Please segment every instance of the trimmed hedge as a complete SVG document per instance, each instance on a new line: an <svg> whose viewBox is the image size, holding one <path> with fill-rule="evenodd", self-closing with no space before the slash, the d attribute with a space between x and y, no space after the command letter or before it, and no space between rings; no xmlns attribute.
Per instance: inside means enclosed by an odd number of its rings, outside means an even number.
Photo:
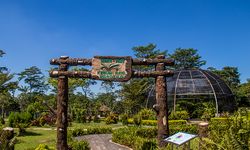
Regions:
<svg viewBox="0 0 250 150"><path fill-rule="evenodd" d="M69 143L69 146L71 150L90 150L91 149L88 142L86 141L73 141Z"/></svg>
<svg viewBox="0 0 250 150"><path fill-rule="evenodd" d="M150 128L146 127L129 127L125 128L120 128L116 130L113 131L112 137L112 141L113 141L120 144L125 145L135 150L152 150L157 149L156 142L157 132L157 128L155 127ZM181 131L196 134L197 132L197 125L171 125L170 128L170 135L172 135L176 133Z"/></svg>
<svg viewBox="0 0 250 150"><path fill-rule="evenodd" d="M110 127L86 127L82 128L76 128L70 131L70 135L71 133L73 137L85 135L94 134L105 134L112 133L112 128Z"/></svg>
<svg viewBox="0 0 250 150"><path fill-rule="evenodd" d="M170 126L173 125L183 125L187 124L187 121L185 120L169 120L169 124ZM158 125L157 124L157 120L142 120L141 125L154 126ZM133 119L129 118L131 119L128 119L128 124L134 124L134 123Z"/></svg>
<svg viewBox="0 0 250 150"><path fill-rule="evenodd" d="M135 150L153 150L157 148L156 141L155 136L156 138L156 133L157 133L155 128L149 129L151 128L143 128L133 127L129 127L127 128L121 128L114 131L112 135L112 141L120 144L125 145L134 149ZM148 133L142 133L146 131Z"/></svg>

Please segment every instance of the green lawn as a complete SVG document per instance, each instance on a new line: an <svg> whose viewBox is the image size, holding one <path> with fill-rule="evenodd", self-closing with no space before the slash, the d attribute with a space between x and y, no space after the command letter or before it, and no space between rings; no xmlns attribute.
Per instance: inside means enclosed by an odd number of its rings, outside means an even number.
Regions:
<svg viewBox="0 0 250 150"><path fill-rule="evenodd" d="M18 142L15 146L15 149L18 150L33 150L40 144L46 144L51 147L55 147L56 141L56 127L51 128L39 127L33 127L26 129L27 133L23 136L18 136L17 138ZM124 126L120 123L116 124L106 125L105 122L100 122L102 123L72 123L72 125L67 129L69 130L76 127L98 127L102 126L103 127L107 127L118 128Z"/></svg>
<svg viewBox="0 0 250 150"><path fill-rule="evenodd" d="M56 131L54 130L49 130L39 129L39 130L34 128L30 128L26 130L28 132L23 136L18 136L17 138L18 142L15 146L15 149L18 150L33 150L40 144L46 144L51 147L55 147L56 139Z"/></svg>

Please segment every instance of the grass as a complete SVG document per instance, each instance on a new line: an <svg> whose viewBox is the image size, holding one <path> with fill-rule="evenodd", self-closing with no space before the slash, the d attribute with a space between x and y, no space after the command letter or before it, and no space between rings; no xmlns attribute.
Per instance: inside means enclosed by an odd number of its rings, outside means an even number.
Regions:
<svg viewBox="0 0 250 150"><path fill-rule="evenodd" d="M25 133L25 135L17 137L18 142L15 146L15 149L18 150L33 150L40 144L45 144L51 147L55 147L56 139L56 131L54 130L40 130L42 129L37 130L34 128L33 128L26 129L27 133Z"/></svg>
<svg viewBox="0 0 250 150"><path fill-rule="evenodd" d="M26 129L27 133L25 133L25 135L17 137L18 142L15 146L15 149L18 150L33 150L40 144L45 144L51 147L55 148L56 140L56 127L52 127L47 128L41 127L31 127ZM106 125L105 122L95 123L75 123L73 122L71 126L68 127L68 131L69 130L76 127L100 127L98 126L107 127L118 128L123 126L121 123L115 124ZM16 134L17 133L17 129L15 129Z"/></svg>

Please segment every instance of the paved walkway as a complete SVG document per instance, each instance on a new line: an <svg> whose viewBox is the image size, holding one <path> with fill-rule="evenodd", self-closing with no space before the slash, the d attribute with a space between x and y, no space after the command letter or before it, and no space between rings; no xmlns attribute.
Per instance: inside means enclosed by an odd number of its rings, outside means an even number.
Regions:
<svg viewBox="0 0 250 150"><path fill-rule="evenodd" d="M85 140L89 142L91 149L92 150L130 150L130 149L124 146L119 145L112 142L111 143L112 134L95 134L93 135L88 135L76 137L77 140Z"/></svg>

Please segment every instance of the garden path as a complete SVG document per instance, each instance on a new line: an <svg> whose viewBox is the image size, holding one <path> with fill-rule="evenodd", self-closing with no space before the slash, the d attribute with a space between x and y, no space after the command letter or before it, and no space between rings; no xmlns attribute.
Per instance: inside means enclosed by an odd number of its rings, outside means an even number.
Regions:
<svg viewBox="0 0 250 150"><path fill-rule="evenodd" d="M96 134L92 135L88 135L76 137L77 140L85 140L89 142L91 149L92 150L131 150L130 148L114 143L111 141L112 135L113 134Z"/></svg>

